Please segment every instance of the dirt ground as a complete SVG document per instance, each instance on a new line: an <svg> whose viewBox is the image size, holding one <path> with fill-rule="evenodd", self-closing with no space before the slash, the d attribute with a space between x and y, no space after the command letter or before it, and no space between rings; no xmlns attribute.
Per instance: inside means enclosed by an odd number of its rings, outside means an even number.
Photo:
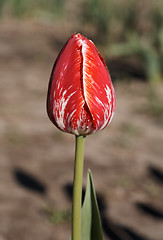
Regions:
<svg viewBox="0 0 163 240"><path fill-rule="evenodd" d="M19 22L14 20L0 21L0 145L0 240L57 240L70 239L70 218L74 153L74 136L61 132L53 126L46 114L46 97L48 82L53 63L60 49L72 32L71 28L63 26L62 32L58 27L34 22ZM152 114L157 106L149 105L152 95L151 90L146 82L135 79L123 81L119 78L114 83L117 99L117 107L115 117L110 126L101 132L87 137L85 152L84 185L85 186L87 170L89 167L93 174L101 215L105 240L163 240L163 126L162 119L158 112L156 116ZM155 86L155 93L159 99L163 101L163 85Z"/></svg>

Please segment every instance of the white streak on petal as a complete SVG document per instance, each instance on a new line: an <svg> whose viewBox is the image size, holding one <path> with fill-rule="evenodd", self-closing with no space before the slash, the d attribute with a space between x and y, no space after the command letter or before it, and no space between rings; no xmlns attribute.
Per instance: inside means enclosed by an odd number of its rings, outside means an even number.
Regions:
<svg viewBox="0 0 163 240"><path fill-rule="evenodd" d="M95 97L95 98L98 104L102 106L103 108L104 106L104 105L102 101L96 96Z"/></svg>
<svg viewBox="0 0 163 240"><path fill-rule="evenodd" d="M73 116L77 110L78 109L74 109L74 111L69 115L68 120L68 125L69 125Z"/></svg>
<svg viewBox="0 0 163 240"><path fill-rule="evenodd" d="M101 128L99 129L101 130L105 128L111 121L113 117L112 108L112 103L111 105L112 99L112 97L111 90L107 84L105 90L107 96L108 102L109 103L105 105L104 120L104 122Z"/></svg>
<svg viewBox="0 0 163 240"><path fill-rule="evenodd" d="M55 115L56 121L60 129L61 128L63 131L65 128L66 127L64 122L65 118L64 119L65 109L67 104L70 99L76 92L76 91L72 93L65 99L65 96L67 92L67 90L65 90L62 95L62 97L58 99L54 102L54 106L53 113Z"/></svg>
<svg viewBox="0 0 163 240"><path fill-rule="evenodd" d="M85 97L86 91L86 79L90 79L92 76L88 73L87 69L90 69L88 68L89 66L89 62L88 64L87 60L85 56L86 56L87 46L88 48L87 44L83 43L82 48L83 63L83 86L84 92L83 90L84 94L84 98L86 99L86 95Z"/></svg>
<svg viewBox="0 0 163 240"><path fill-rule="evenodd" d="M110 104L112 99L111 88L110 90L109 86L106 85L105 91L108 99L109 104Z"/></svg>

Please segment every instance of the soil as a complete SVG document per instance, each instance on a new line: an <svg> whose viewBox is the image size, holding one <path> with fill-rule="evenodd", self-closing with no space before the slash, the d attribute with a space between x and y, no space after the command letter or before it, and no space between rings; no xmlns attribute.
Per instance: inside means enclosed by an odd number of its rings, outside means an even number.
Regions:
<svg viewBox="0 0 163 240"><path fill-rule="evenodd" d="M72 29L67 26L62 28L54 25L28 21L5 20L0 22L0 101L1 105L0 112L0 240L56 240L70 239L70 217L72 194L72 188L74 153L74 136L60 132L49 120L46 113L46 97L49 78L54 61L60 49L72 33ZM84 187L86 182L87 169L90 168L93 174L101 215L105 240L163 240L163 163L162 159L163 153L163 126L161 113L153 114L155 108L150 103L152 96L151 88L147 82L129 78L124 81L119 77L114 83L117 99L117 107L115 116L110 126L100 132L86 138L84 176ZM161 84L152 88L162 103L163 87Z"/></svg>

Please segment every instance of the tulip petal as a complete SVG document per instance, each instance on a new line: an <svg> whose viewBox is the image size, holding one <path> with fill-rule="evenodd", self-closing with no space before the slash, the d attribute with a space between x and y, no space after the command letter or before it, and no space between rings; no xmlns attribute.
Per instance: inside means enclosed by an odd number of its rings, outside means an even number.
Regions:
<svg viewBox="0 0 163 240"><path fill-rule="evenodd" d="M75 134L76 135L86 135L104 128L109 124L113 116L115 108L115 95L113 86L110 77L109 72L103 59L92 42L80 34L73 34L61 51L54 65L49 84L47 103L47 111L50 119L58 128L66 132Z"/></svg>
<svg viewBox="0 0 163 240"><path fill-rule="evenodd" d="M81 50L82 39L76 36L72 35L65 46L62 50L57 59L54 65L51 77L49 86L48 101L47 106L48 110L48 114L52 122L59 128L64 131L71 132L77 135L81 134L86 131L86 125L85 121L90 122L91 115L88 109L84 108L85 102L83 94L83 84L82 79L83 59ZM89 128L91 124L89 122Z"/></svg>
<svg viewBox="0 0 163 240"><path fill-rule="evenodd" d="M111 120L112 119L115 108L115 94L114 90L109 73L109 72L103 59L97 50L94 44L89 40L85 38L85 39L84 43L82 47L83 59L83 78L84 92L85 100L91 113L93 119L94 131L100 130L107 126Z"/></svg>

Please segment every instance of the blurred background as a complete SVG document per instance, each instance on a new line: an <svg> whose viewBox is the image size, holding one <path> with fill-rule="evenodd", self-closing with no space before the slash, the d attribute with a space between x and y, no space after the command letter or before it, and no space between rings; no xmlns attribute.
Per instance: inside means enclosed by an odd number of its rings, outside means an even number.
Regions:
<svg viewBox="0 0 163 240"><path fill-rule="evenodd" d="M88 167L92 170L99 203L105 240L163 240L163 86L163 1L144 0L140 1L114 0L46 0L0 0L0 162L0 240L37 240L58 240L69 239L70 231L72 188L74 153L74 136L63 133L56 129L49 120L46 113L46 97L49 78L53 64L60 50L72 33L79 32L93 40L104 58L111 74L117 97L117 107L115 116L110 126L101 132L87 137L85 153L84 186L86 182L86 176Z"/></svg>

